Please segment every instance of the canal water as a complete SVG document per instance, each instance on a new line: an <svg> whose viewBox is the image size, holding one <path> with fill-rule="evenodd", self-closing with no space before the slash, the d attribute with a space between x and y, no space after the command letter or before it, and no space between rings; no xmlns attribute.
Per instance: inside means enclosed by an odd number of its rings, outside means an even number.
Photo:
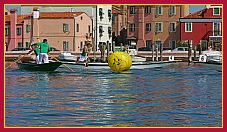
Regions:
<svg viewBox="0 0 227 132"><path fill-rule="evenodd" d="M6 127L98 127L188 127L222 127L222 73L202 67L198 65L192 65L188 66L187 63L178 63L164 68L140 69L119 73L114 73L107 69L103 70L85 68L81 69L73 69L76 71L71 73L67 68L62 67L53 72L32 72L20 70L16 68L7 69L5 80L6 84L5 93L6 104L5 113Z"/></svg>

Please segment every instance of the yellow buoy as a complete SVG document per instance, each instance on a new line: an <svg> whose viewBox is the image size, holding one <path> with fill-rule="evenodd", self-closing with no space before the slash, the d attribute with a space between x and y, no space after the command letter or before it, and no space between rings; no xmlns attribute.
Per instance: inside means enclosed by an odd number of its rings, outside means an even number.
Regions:
<svg viewBox="0 0 227 132"><path fill-rule="evenodd" d="M119 72L129 70L132 64L132 59L130 55L128 53L124 52L115 52L111 54L108 59L108 64L112 71L117 72Z"/></svg>

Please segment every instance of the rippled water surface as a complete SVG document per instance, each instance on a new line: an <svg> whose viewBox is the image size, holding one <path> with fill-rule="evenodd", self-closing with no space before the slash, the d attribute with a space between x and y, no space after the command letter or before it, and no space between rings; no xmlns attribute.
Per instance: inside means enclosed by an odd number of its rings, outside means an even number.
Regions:
<svg viewBox="0 0 227 132"><path fill-rule="evenodd" d="M20 70L16 68L11 69L7 69L5 78L6 84L6 118L6 126L21 126L25 127L38 126L50 126L57 127L61 126L74 127L94 126L115 127L148 127L161 126L165 127L198 126L222 126L222 73L202 67L194 65L189 66L185 63L179 63L164 68L160 68L133 70L121 73L114 73L107 69L103 70L85 69L73 69L77 72L72 72L63 66L54 72L32 72Z"/></svg>

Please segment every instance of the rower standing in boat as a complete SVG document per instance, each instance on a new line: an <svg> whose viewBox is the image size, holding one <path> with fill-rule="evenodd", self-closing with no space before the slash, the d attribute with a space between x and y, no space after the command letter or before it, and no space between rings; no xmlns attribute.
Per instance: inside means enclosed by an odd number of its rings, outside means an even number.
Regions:
<svg viewBox="0 0 227 132"><path fill-rule="evenodd" d="M37 64L49 63L48 56L49 51L50 53L50 48L48 42L47 44L47 39L44 39L42 43L39 43L40 49L39 59L39 63Z"/></svg>
<svg viewBox="0 0 227 132"><path fill-rule="evenodd" d="M40 49L39 43L35 43L30 46L31 47L31 51L35 51L34 52L36 56L36 59L35 57L36 61L36 65L37 64L39 63L39 59Z"/></svg>

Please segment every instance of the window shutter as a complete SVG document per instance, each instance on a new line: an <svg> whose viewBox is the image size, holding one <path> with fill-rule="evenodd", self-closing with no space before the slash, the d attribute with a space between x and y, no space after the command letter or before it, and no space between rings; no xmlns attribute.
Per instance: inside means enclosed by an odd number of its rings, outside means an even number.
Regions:
<svg viewBox="0 0 227 132"><path fill-rule="evenodd" d="M158 12L159 14L158 10L158 6L156 6L155 9L155 14L158 15L159 15Z"/></svg>
<svg viewBox="0 0 227 132"><path fill-rule="evenodd" d="M155 23L155 32L158 32L158 23Z"/></svg>
<svg viewBox="0 0 227 132"><path fill-rule="evenodd" d="M219 14L219 8L214 8L214 14L217 14L215 15Z"/></svg>
<svg viewBox="0 0 227 132"><path fill-rule="evenodd" d="M171 6L169 6L169 14L171 17Z"/></svg>

